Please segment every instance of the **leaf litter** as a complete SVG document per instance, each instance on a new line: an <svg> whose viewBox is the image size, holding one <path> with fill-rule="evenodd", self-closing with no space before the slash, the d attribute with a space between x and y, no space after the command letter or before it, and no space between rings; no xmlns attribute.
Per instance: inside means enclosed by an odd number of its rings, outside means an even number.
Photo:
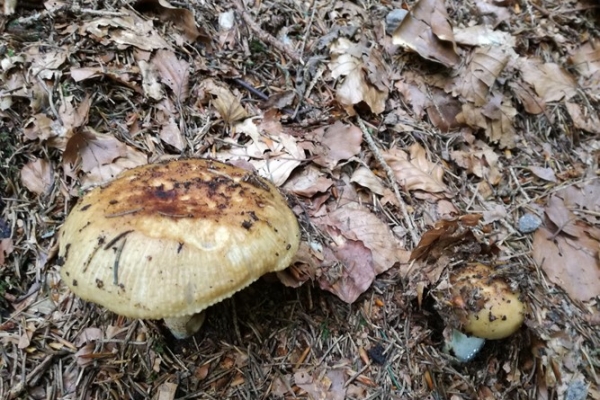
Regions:
<svg viewBox="0 0 600 400"><path fill-rule="evenodd" d="M445 2L438 0L411 1L399 12L390 5L316 1L279 6L276 2L170 3L159 1L84 3L75 10L60 2L27 3L4 1L8 23L0 26L7 43L0 53L1 180L0 221L0 398L320 398L598 398L599 261L598 106L598 53L591 27L597 18L597 5L584 1L520 3L495 1ZM127 168L181 156L217 158L250 169L274 181L285 193L303 228L303 241L295 263L276 277L284 286L266 278L211 310L204 330L188 341L174 342L157 321L128 320L72 296L58 278L57 233L66 214L88 187L106 183ZM449 285L448 274L469 262L486 262L522 293L529 312L521 332L492 346L466 364L456 365L444 351L438 301ZM525 235L516 228L522 216L535 214L545 222ZM386 14L402 15L395 30L385 33Z"/></svg>

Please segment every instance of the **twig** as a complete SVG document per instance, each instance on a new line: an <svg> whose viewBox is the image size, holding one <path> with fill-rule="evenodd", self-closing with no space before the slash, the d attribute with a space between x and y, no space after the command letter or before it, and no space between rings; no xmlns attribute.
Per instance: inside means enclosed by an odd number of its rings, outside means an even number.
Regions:
<svg viewBox="0 0 600 400"><path fill-rule="evenodd" d="M8 399L10 400L15 398L21 395L26 389L29 384L38 374L42 373L48 369L52 363L55 354L48 354L42 362L29 373L24 380L20 382L11 389L8 393Z"/></svg>
<svg viewBox="0 0 600 400"><path fill-rule="evenodd" d="M416 247L420 241L411 218L410 217L406 208L404 200L402 198L394 173L383 157L373 138L361 118L357 115L356 119L366 141L371 151L380 165L382 166L385 171L401 210L404 222L410 234L414 246Z"/></svg>
<svg viewBox="0 0 600 400"><path fill-rule="evenodd" d="M275 48L288 56L295 62L302 64L304 64L300 56L291 48L270 34L266 32L256 23L245 9L244 6L240 0L234 0L233 2L236 8L250 29L257 35L259 39Z"/></svg>

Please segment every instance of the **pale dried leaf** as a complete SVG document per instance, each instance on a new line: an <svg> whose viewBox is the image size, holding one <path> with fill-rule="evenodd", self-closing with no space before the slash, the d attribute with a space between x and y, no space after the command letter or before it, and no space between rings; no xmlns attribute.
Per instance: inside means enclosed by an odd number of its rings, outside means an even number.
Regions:
<svg viewBox="0 0 600 400"><path fill-rule="evenodd" d="M478 106L482 106L487 103L488 96L495 82L506 65L509 59L507 52L502 47L482 47L475 51L471 60L467 67L467 71L463 74L463 78L459 85L458 91L464 98Z"/></svg>
<svg viewBox="0 0 600 400"><path fill-rule="evenodd" d="M488 26L484 25L476 25L457 29L457 26L453 30L455 42L461 44L472 46L490 46L503 47L507 52L509 48L514 48L516 45L516 41L514 36L507 32L498 30L494 30ZM509 52L514 55L514 51Z"/></svg>
<svg viewBox="0 0 600 400"><path fill-rule="evenodd" d="M149 19L142 18L136 13L131 10L121 8L120 12L124 15L117 17L113 16L109 17L102 17L82 24L79 30L80 35L91 34L96 40L101 41L105 38L119 45L130 46L134 46L140 49L148 51L163 49L170 49L171 47L154 28L153 21Z"/></svg>
<svg viewBox="0 0 600 400"><path fill-rule="evenodd" d="M350 116L355 115L354 105L365 102L374 114L381 114L385 109L385 102L388 96L388 87L383 83L385 72L380 61L375 62L379 57L375 54L371 55L372 51L360 45L355 44L344 38L340 38L330 46L331 60L329 67L333 78L345 77L343 83L337 87L337 98Z"/></svg>
<svg viewBox="0 0 600 400"><path fill-rule="evenodd" d="M425 149L416 143L409 148L410 156L404 151L397 149L382 152L385 159L392 169L399 184L403 186L405 190L412 191L417 190L426 192L443 194L448 191L446 186L443 181L444 172L441 166L431 163L427 158Z"/></svg>
<svg viewBox="0 0 600 400"><path fill-rule="evenodd" d="M531 166L527 168L534 174L538 177L542 179L547 181L556 183L557 179L552 168L547 168L536 166Z"/></svg>
<svg viewBox="0 0 600 400"><path fill-rule="evenodd" d="M480 178L483 178L492 185L496 185L500 182L502 175L499 169L500 166L498 162L499 158L492 148L482 141L477 141L467 148L450 152L452 159L461 167L467 170L468 174L473 174Z"/></svg>
<svg viewBox="0 0 600 400"><path fill-rule="evenodd" d="M349 159L356 155L360 152L362 140L362 131L354 125L347 125L337 120L336 123L326 129L320 141L320 146L317 148L319 153L315 157L314 162L320 165L328 167L330 169L334 169L341 160Z"/></svg>
<svg viewBox="0 0 600 400"><path fill-rule="evenodd" d="M575 234L573 238L562 234L556 235L545 227L541 227L534 233L533 250L533 258L545 273L549 280L566 291L573 301L586 301L600 295L600 262L598 256L600 243L587 233L595 229L595 236L600 238L600 231L596 228L589 227L581 222L574 222L570 230Z"/></svg>
<svg viewBox="0 0 600 400"><path fill-rule="evenodd" d="M172 146L179 151L183 151L186 147L186 143L180 130L173 116L170 116L167 122L161 125L159 136L164 142Z"/></svg>
<svg viewBox="0 0 600 400"><path fill-rule="evenodd" d="M127 152L127 146L112 136L107 134L100 134L89 129L80 133L73 135L69 140L65 151L63 155L63 165L69 165L69 170L81 161L81 169L85 172L89 172L93 169L111 163L117 158L126 156Z"/></svg>
<svg viewBox="0 0 600 400"><path fill-rule="evenodd" d="M51 164L44 159L34 159L23 166L20 173L21 181L25 187L32 192L39 195L48 193L54 182L53 168Z"/></svg>
<svg viewBox="0 0 600 400"><path fill-rule="evenodd" d="M287 191L300 196L311 197L319 193L324 193L332 186L334 182L328 178L316 167L312 165L309 165L304 168L300 172L295 174L287 181L283 187Z"/></svg>
<svg viewBox="0 0 600 400"><path fill-rule="evenodd" d="M517 138L513 122L517 112L507 99L502 99L501 95L496 95L490 99L488 103L482 108L475 107L469 103L462 104L462 112L457 118L459 121L464 122L474 128L482 128L489 140L493 143L498 143L501 148L514 148L516 144Z"/></svg>
<svg viewBox="0 0 600 400"><path fill-rule="evenodd" d="M137 60L141 75L142 75L142 87L146 96L154 100L161 100L164 96L163 88L159 80L158 71L148 62L142 59Z"/></svg>
<svg viewBox="0 0 600 400"><path fill-rule="evenodd" d="M351 177L350 181L362 186L379 195L384 195L386 188L381 179L374 174L368 167L361 166L355 170Z"/></svg>
<svg viewBox="0 0 600 400"><path fill-rule="evenodd" d="M509 85L516 99L521 102L526 112L536 115L545 111L546 105L545 101L544 101L533 92L533 90L519 82L509 82Z"/></svg>
<svg viewBox="0 0 600 400"><path fill-rule="evenodd" d="M596 41L591 41L583 44L572 52L569 61L583 77L588 78L599 73L600 71L600 43Z"/></svg>
<svg viewBox="0 0 600 400"><path fill-rule="evenodd" d="M177 8L173 6L165 0L143 0L141 1L137 1L135 5L137 9L150 7L158 16L163 22L170 22L174 28L182 32L183 35L188 42L194 42L201 34L195 22L194 13L190 10L183 8Z"/></svg>
<svg viewBox="0 0 600 400"><path fill-rule="evenodd" d="M157 50L155 55L151 60L151 64L155 67L159 74L161 81L171 89L177 100L183 102L189 96L189 63L181 59L178 59L174 52L170 50Z"/></svg>
<svg viewBox="0 0 600 400"><path fill-rule="evenodd" d="M570 102L565 103L568 112L572 120L575 127L586 131L595 134L600 134L600 119L597 112L596 108L586 107L582 110L582 107L580 105Z"/></svg>
<svg viewBox="0 0 600 400"><path fill-rule="evenodd" d="M92 101L91 96L87 95L76 108L73 104L74 96L65 96L64 100L58 110L64 129L71 131L76 128L82 127L87 124Z"/></svg>
<svg viewBox="0 0 600 400"><path fill-rule="evenodd" d="M541 61L529 59L521 59L520 67L524 81L533 86L537 94L546 102L550 102L559 101L563 99L568 100L577 94L577 84L574 78L568 72L558 65L553 63L542 63Z"/></svg>
<svg viewBox="0 0 600 400"><path fill-rule="evenodd" d="M449 22L447 13L443 0L419 0L408 13L392 36L394 44L402 45L411 49L426 59L440 63L448 67L452 67L458 63L460 59L457 53L451 26Z"/></svg>
<svg viewBox="0 0 600 400"><path fill-rule="evenodd" d="M211 79L206 79L201 84L201 89L214 96L212 104L225 122L229 124L233 124L248 117L248 114L241 104L239 99L227 88L216 83Z"/></svg>

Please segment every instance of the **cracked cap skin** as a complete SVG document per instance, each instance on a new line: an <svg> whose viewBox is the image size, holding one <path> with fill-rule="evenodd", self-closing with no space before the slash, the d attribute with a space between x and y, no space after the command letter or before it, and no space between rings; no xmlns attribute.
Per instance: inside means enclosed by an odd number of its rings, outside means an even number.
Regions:
<svg viewBox="0 0 600 400"><path fill-rule="evenodd" d="M157 319L193 315L245 288L264 274L282 270L289 266L299 247L300 232L297 220L283 196L273 184L249 171L212 160L192 159L147 165L126 171L104 186L95 188L84 196L67 217L60 234L59 258L62 278L74 293L86 300L99 304L116 313L130 318Z"/></svg>

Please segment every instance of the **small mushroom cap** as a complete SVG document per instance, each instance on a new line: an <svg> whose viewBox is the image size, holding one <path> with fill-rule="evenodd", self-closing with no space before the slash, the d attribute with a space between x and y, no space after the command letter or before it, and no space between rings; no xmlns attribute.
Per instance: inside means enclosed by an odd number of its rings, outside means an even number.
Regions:
<svg viewBox="0 0 600 400"><path fill-rule="evenodd" d="M289 265L299 246L300 234L297 220L284 198L273 184L246 170L215 161L195 159L148 165L129 170L105 186L95 188L82 198L68 216L61 231L59 255L64 262L60 274L72 291L83 299L97 303L118 314L133 318L155 319L177 317L195 314L243 289L266 273L283 270Z"/></svg>
<svg viewBox="0 0 600 400"><path fill-rule="evenodd" d="M516 332L523 323L525 314L525 307L519 298L519 293L512 291L509 286L503 279L493 276L493 270L488 266L481 264L473 264L461 269L451 276L452 289L455 299L460 299L461 307L453 309L460 317L462 324L462 330L466 333L483 339L500 339L505 338Z"/></svg>

